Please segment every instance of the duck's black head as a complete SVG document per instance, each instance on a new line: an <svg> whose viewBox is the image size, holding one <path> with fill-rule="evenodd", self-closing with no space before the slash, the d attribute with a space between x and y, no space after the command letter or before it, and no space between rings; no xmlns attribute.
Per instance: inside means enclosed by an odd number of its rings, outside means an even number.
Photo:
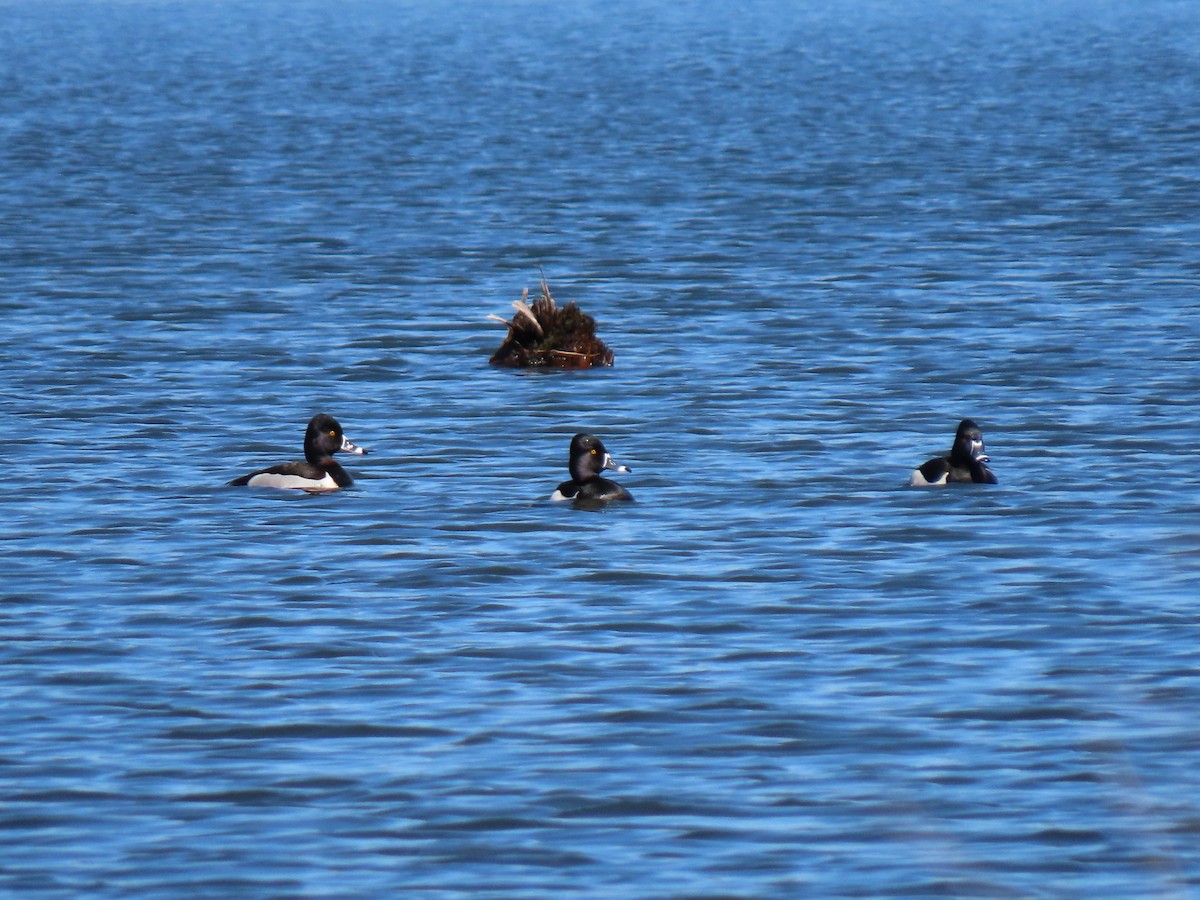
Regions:
<svg viewBox="0 0 1200 900"><path fill-rule="evenodd" d="M629 468L617 464L608 453L600 440L591 434L581 433L574 436L570 446L569 470L572 477L577 483L584 483L598 477L603 470L610 469L620 472L629 472Z"/></svg>
<svg viewBox="0 0 1200 900"><path fill-rule="evenodd" d="M332 416L322 413L314 416L308 425L304 441L305 456L308 461L316 463L340 451L361 455L365 455L367 451L351 442L345 437L341 425Z"/></svg>
<svg viewBox="0 0 1200 900"><path fill-rule="evenodd" d="M989 458L986 453L981 431L975 422L965 418L959 425L950 459L951 465L969 470L972 482L996 484L998 480L988 466Z"/></svg>
<svg viewBox="0 0 1200 900"><path fill-rule="evenodd" d="M964 419L959 424L950 456L951 462L956 465L967 466L974 464L984 464L988 462L981 430L972 419Z"/></svg>

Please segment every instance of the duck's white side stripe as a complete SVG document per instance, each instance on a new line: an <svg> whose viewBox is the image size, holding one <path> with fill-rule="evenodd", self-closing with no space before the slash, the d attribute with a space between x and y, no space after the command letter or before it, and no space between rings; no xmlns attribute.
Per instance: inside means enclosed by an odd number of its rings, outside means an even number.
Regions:
<svg viewBox="0 0 1200 900"><path fill-rule="evenodd" d="M321 491L338 489L338 485L330 475L326 474L324 478L317 480L294 475L271 473L263 473L253 477L246 483L250 486L259 487L269 487L287 489L298 489L310 491Z"/></svg>
<svg viewBox="0 0 1200 900"><path fill-rule="evenodd" d="M910 486L939 486L947 484L948 472L944 472L938 480L931 482L927 480L919 469L915 469L912 474L909 482Z"/></svg>

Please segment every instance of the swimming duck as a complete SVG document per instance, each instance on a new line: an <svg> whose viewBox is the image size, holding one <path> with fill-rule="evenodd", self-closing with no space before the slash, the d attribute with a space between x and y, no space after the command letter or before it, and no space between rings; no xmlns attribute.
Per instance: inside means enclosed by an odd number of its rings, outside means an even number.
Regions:
<svg viewBox="0 0 1200 900"><path fill-rule="evenodd" d="M972 419L964 419L960 423L949 455L928 460L913 472L910 479L910 486L944 485L948 483L978 483L997 484L997 478L988 467L989 458L985 452L981 430Z"/></svg>
<svg viewBox="0 0 1200 900"><path fill-rule="evenodd" d="M600 472L608 468L619 472L630 472L629 468L617 464L609 454L600 440L591 434L581 433L574 436L570 445L569 469L572 479L560 484L550 499L555 500L633 500L632 496L625 488L615 481L601 477Z"/></svg>
<svg viewBox="0 0 1200 900"><path fill-rule="evenodd" d="M341 465L333 459L333 454L339 451L362 455L367 453L366 449L357 446L346 438L338 421L331 416L322 413L314 416L308 424L304 440L305 461L290 462L259 470L240 477L228 483L232 486L272 487L286 489L299 489L312 492L334 490L352 485L354 481Z"/></svg>

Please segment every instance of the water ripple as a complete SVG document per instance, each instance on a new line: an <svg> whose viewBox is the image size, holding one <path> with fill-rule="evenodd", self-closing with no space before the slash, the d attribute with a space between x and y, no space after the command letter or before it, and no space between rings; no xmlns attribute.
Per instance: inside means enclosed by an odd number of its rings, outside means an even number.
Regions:
<svg viewBox="0 0 1200 900"><path fill-rule="evenodd" d="M1196 11L1165 0L1092 9L854 4L853 10L754 2L732 17L706 0L672 5L328 5L77 5L16 1L0 34L0 156L8 176L0 207L3 408L12 433L0 544L6 586L0 599L0 827L20 853L0 851L0 890L20 896L385 896L400 892L506 896L1188 896L1200 887L1194 714L1200 691L1194 588L1200 576L1195 472L1182 460L1197 442L1196 183ZM594 314L617 365L590 373L513 373L486 365L504 330L488 320L536 282L541 264L558 297ZM303 423L319 408L333 413L371 455L349 461L355 487L326 497L222 487L238 473L299 455ZM572 433L602 434L638 502L593 511L551 502ZM958 417L980 420L1000 483L993 489L909 490L910 468L947 447Z"/></svg>

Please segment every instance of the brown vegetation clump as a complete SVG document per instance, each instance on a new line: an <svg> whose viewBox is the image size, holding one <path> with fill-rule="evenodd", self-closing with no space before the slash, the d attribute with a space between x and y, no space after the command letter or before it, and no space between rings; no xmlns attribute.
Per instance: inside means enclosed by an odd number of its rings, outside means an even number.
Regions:
<svg viewBox="0 0 1200 900"><path fill-rule="evenodd" d="M578 369L613 365L613 353L595 334L595 320L571 302L562 307L557 307L543 275L540 286L540 295L531 305L527 303L528 289L524 290L521 300L514 302L515 314L510 322L495 316L489 317L506 323L509 330L506 338L490 359L491 364L520 368L541 367Z"/></svg>

